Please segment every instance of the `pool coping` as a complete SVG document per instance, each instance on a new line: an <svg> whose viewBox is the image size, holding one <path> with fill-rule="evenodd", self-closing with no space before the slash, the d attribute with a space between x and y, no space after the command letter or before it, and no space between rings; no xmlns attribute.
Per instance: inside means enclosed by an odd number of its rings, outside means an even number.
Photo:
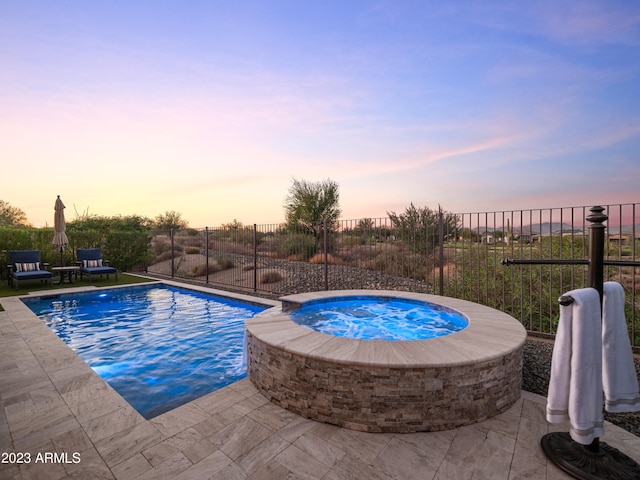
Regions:
<svg viewBox="0 0 640 480"><path fill-rule="evenodd" d="M303 293L281 297L281 304L244 321L248 332L270 345L296 355L343 364L380 367L419 367L427 364L438 367L469 365L498 358L507 350L518 350L524 345L527 335L524 326L510 315L480 304L454 298L420 293L383 290L340 290ZM464 329L446 336L422 340L396 341L362 340L338 337L315 331L291 321L289 313L304 303L332 297L371 296L381 297L393 297L435 303L461 313L470 324Z"/></svg>

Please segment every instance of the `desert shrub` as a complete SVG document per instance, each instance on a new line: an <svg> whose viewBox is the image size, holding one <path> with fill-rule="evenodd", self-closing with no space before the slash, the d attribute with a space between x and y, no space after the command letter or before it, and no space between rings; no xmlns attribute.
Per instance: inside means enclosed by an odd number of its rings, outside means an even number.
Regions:
<svg viewBox="0 0 640 480"><path fill-rule="evenodd" d="M203 276L207 275L207 267L206 263L205 263L194 266L190 272L195 276ZM217 263L210 263L208 267L208 274L213 274L221 270Z"/></svg>
<svg viewBox="0 0 640 480"><path fill-rule="evenodd" d="M280 281L284 278L282 276L279 272L275 271L266 271L268 272L263 273L260 278L260 283L265 284L275 283Z"/></svg>
<svg viewBox="0 0 640 480"><path fill-rule="evenodd" d="M181 246L186 247L196 247L202 244L201 238L197 237L177 237L175 238L174 239L174 243Z"/></svg>
<svg viewBox="0 0 640 480"><path fill-rule="evenodd" d="M218 270L222 270L234 268L235 265L233 260L231 258L223 256L218 256L216 259L216 263L220 269Z"/></svg>
<svg viewBox="0 0 640 480"><path fill-rule="evenodd" d="M187 246L184 251L186 255L187 254L198 254L200 253L200 249L199 247Z"/></svg>
<svg viewBox="0 0 640 480"><path fill-rule="evenodd" d="M366 261L362 263L362 267L372 269L378 272L394 276L406 277L415 280L425 281L428 277L428 258L422 255L415 254L405 251L401 248L394 248L392 249L386 249L380 252L374 259Z"/></svg>
<svg viewBox="0 0 640 480"><path fill-rule="evenodd" d="M153 252L156 257L158 257L171 249L171 245L170 240L166 237L155 237L151 243L151 247Z"/></svg>
<svg viewBox="0 0 640 480"><path fill-rule="evenodd" d="M173 250L173 255L171 251L166 251L155 257L154 263L157 263L169 260L173 257L177 257L176 258L180 255L177 251L178 250Z"/></svg>
<svg viewBox="0 0 640 480"><path fill-rule="evenodd" d="M356 245L349 248L345 248L340 251L340 257L344 259L346 262L360 264L368 261L373 259L380 253L380 249L373 245Z"/></svg>
<svg viewBox="0 0 640 480"><path fill-rule="evenodd" d="M344 235L341 239L341 243L343 247L351 247L355 246L364 245L367 243L367 239L365 236L351 235Z"/></svg>
<svg viewBox="0 0 640 480"><path fill-rule="evenodd" d="M316 252L315 240L312 235L299 233L292 233L282 236L277 247L279 255L283 258L287 258L296 256L302 259L306 260L312 257Z"/></svg>
<svg viewBox="0 0 640 480"><path fill-rule="evenodd" d="M318 253L309 259L309 263L314 264L324 264L324 254ZM340 265L345 264L341 259L334 256L330 254L327 254L327 264Z"/></svg>

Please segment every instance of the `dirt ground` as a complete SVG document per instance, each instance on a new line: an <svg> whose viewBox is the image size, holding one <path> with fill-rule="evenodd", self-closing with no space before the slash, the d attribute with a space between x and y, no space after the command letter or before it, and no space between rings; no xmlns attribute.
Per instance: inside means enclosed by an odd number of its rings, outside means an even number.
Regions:
<svg viewBox="0 0 640 480"><path fill-rule="evenodd" d="M245 288L252 288L254 280L254 272L253 268L247 270L246 265L236 265L236 266L213 273L209 273L209 282L232 286L233 285ZM206 277L204 275L200 276L193 275L193 268L199 265L203 265L207 262L205 255L199 254L189 254L182 257L182 262L179 258L174 259L174 264L177 272L182 277L189 277L195 280L204 282ZM170 259L165 261L156 263L148 267L148 272L156 274L170 276L172 272L172 263ZM268 266L259 264L257 271L257 281L260 282L261 277L265 272L274 269ZM283 279L278 282L270 283L270 290L286 281L287 275L285 271L277 269Z"/></svg>

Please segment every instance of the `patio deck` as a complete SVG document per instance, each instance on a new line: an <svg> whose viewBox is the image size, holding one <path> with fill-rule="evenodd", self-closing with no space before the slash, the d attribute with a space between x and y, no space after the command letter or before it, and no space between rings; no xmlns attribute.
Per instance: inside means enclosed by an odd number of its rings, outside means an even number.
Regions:
<svg viewBox="0 0 640 480"><path fill-rule="evenodd" d="M550 430L567 431L567 426L549 426L544 419L545 397L522 391L521 399L506 412L483 422L443 432L404 434L372 434L343 429L299 417L270 403L245 379L150 420L145 420L66 345L16 297L0 299L5 311L0 313L0 447L1 461L15 460L5 452L30 453L29 463L0 463L0 479L114 478L119 479L311 479L432 479L445 480L469 478L550 480L571 478L547 461L539 446L539 439ZM607 422L604 441L640 462L640 438Z"/></svg>

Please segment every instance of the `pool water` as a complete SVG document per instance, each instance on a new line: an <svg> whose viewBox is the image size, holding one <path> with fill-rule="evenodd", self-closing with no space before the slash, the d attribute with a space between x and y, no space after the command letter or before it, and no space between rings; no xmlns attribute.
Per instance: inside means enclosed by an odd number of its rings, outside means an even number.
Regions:
<svg viewBox="0 0 640 480"><path fill-rule="evenodd" d="M245 377L246 367L244 356L244 320L264 310L264 307L190 290L155 284L150 286L140 286L23 300L43 321L89 365L140 413L149 419Z"/></svg>
<svg viewBox="0 0 640 480"><path fill-rule="evenodd" d="M326 334L362 340L376 340L399 341L421 340L448 335L465 328L468 324L467 319L461 314L445 307L428 303L394 298L374 297L352 297L348 298L305 303L301 308L291 313L291 319L298 324Z"/></svg>

